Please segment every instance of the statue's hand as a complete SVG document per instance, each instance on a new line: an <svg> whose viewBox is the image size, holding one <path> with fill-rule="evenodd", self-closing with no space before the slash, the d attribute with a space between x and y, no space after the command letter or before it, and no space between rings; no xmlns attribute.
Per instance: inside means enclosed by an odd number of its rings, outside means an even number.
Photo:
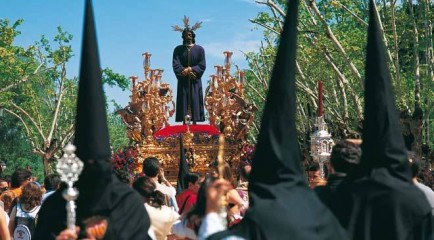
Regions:
<svg viewBox="0 0 434 240"><path fill-rule="evenodd" d="M188 75L189 79L192 80L196 79L197 78L194 72L190 72Z"/></svg>
<svg viewBox="0 0 434 240"><path fill-rule="evenodd" d="M191 67L187 67L186 69L185 67L181 73L181 76L187 76L190 72L191 74L192 70Z"/></svg>

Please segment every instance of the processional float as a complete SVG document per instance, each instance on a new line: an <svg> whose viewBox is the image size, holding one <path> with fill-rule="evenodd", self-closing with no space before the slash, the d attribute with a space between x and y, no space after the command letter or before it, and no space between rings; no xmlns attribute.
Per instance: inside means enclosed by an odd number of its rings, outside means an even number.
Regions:
<svg viewBox="0 0 434 240"><path fill-rule="evenodd" d="M224 159L233 169L238 169L242 152L242 148L245 144L249 128L253 122L255 113L258 109L252 104L248 103L244 97L244 72L236 71L235 77L231 73L231 60L232 52L224 51L224 65L215 65L215 72L210 78L209 84L205 91L205 107L208 112L209 124L205 125L177 125L171 126L168 119L173 116L176 107L173 98L173 92L169 83L163 83L163 69L150 69L150 62L151 54L147 52L143 54L144 79L140 82L136 76L131 77L132 85L129 105L117 111L126 127L130 143L136 147L138 154L137 158L140 164L146 157L154 156L161 160L165 173L169 181L176 181L180 156L179 146L181 133L183 137L183 143L186 150L186 158L189 165L190 171L204 173L208 170L209 164L217 160L219 145L218 138L221 133L226 137ZM137 171L141 170L139 163Z"/></svg>

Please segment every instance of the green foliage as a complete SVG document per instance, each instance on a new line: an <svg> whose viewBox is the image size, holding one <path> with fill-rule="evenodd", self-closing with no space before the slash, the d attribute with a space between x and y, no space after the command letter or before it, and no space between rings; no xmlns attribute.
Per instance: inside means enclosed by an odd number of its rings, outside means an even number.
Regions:
<svg viewBox="0 0 434 240"><path fill-rule="evenodd" d="M4 158L8 163L7 173L18 167L30 166L33 172L40 178L52 170L56 158L60 156L63 145L72 139L75 120L75 114L78 78L68 78L66 64L73 55L72 49L70 44L73 36L65 31L61 27L57 27L58 33L51 39L42 35L40 40L27 48L13 45L14 39L21 34L17 29L24 21L20 20L11 25L7 19L0 19L0 77L0 104L3 114L0 118L0 138L2 142L0 149L0 157ZM119 146L126 146L128 141L124 127L119 117L109 113L108 120L111 133L111 142ZM128 88L129 80L124 76L116 73L106 67L103 71L103 82L112 87L119 87L124 90Z"/></svg>
<svg viewBox="0 0 434 240"><path fill-rule="evenodd" d="M299 11L297 61L299 68L297 72L297 96L298 106L297 125L301 142L306 142L305 136L312 131L317 102L317 84L320 79L324 84L324 109L330 129L335 138L352 137L354 133L358 131L363 117L363 82L368 14L368 1L336 0L331 1L300 1L300 7ZM434 22L433 2L428 7L425 1L413 1L414 16L419 36L419 46L415 49L413 26L412 25L413 18L409 13L407 1L397 3L393 11L390 4L383 5L381 1L377 5L384 28L390 54L395 58L394 37L398 39L399 66L395 66L394 61L389 63L400 111L407 109L412 112L416 103L420 105L424 112L426 130L424 134L430 133L431 138L422 141L431 141L432 147L434 143L434 132L428 121L434 118L434 90L434 81L429 69L434 68L433 63L426 62L429 56L428 48L434 39L428 38L427 25ZM256 104L259 110L255 120L255 126L251 130L250 141L255 141L260 123L264 101L268 87L268 83L274 62L276 48L278 44L280 28L283 24L283 18L275 8L272 12L272 3L268 9L258 14L253 22L257 23L257 27L264 29L262 46L257 52L247 53L246 57L249 63L249 69L246 76L246 95L248 99ZM419 55L421 96L420 102L416 102L415 91L417 86L415 72L414 51ZM286 8L286 1L280 0L272 0L274 4L284 12ZM392 10L395 17L397 37L392 30ZM341 52L334 41L333 36L337 39L345 54ZM359 73L358 77L350 66L350 62ZM314 6L318 8L321 18L313 10ZM400 72L400 81L398 81L396 71ZM331 33L327 31L325 24L329 27Z"/></svg>
<svg viewBox="0 0 434 240"><path fill-rule="evenodd" d="M33 175L40 179L44 179L43 170L43 165L39 157L32 153L32 150L26 138L22 133L22 129L20 129L20 126L16 124L16 120L12 116L5 115L0 117L0 142L3 144L0 144L0 159L4 161L7 166L5 170L4 175L11 175L15 169L20 168L24 168L29 165Z"/></svg>
<svg viewBox="0 0 434 240"><path fill-rule="evenodd" d="M111 87L118 87L122 89L123 91L128 90L130 83L129 79L125 76L114 72L110 69L108 68L106 68L102 70L102 80L104 84L106 84Z"/></svg>
<svg viewBox="0 0 434 240"><path fill-rule="evenodd" d="M126 128L119 115L118 115L114 113L109 113L107 117L109 129L110 138L110 142L113 150L117 149L118 148L123 148L127 146L129 146L129 140L127 136Z"/></svg>

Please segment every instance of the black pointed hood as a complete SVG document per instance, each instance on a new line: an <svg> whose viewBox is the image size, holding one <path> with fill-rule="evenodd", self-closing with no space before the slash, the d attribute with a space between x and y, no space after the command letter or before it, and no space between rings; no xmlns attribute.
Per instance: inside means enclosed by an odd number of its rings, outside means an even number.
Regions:
<svg viewBox="0 0 434 240"><path fill-rule="evenodd" d="M296 1L289 1L288 11L283 30L281 34L279 48L276 57L263 114L262 121L252 165L252 170L249 181L249 187L253 189L257 187L267 191L268 186L283 182L288 185L296 185L304 182L302 171L300 165L300 157L296 126L296 102L295 79L295 70L297 35L297 30L298 0Z"/></svg>
<svg viewBox="0 0 434 240"><path fill-rule="evenodd" d="M247 239L279 239L283 237L297 239L344 239L344 233L336 219L317 198L314 192L307 187L301 168L300 155L296 127L296 103L295 80L297 36L297 21L299 0L289 0L288 9L270 83L259 135L249 180L249 196L250 206L243 220L231 230L215 235L212 239L219 239L227 233L241 236Z"/></svg>
<svg viewBox="0 0 434 240"><path fill-rule="evenodd" d="M102 159L109 158L111 154L109 142L109 137L106 116L105 99L103 90L101 70L100 66L95 26L91 2L87 0L86 5L81 56L81 63L79 81L75 135L75 144L77 148L76 155L86 163L90 159Z"/></svg>
<svg viewBox="0 0 434 240"><path fill-rule="evenodd" d="M79 197L77 201L78 207L78 217L84 217L105 208L109 208L109 199L102 195L106 188L112 180L112 166L110 160L111 155L108 130L106 116L105 97L104 96L96 33L92 4L90 0L86 0L82 46L78 96L75 135L75 144L77 148L76 154L84 163L84 167L82 172L76 185L80 193Z"/></svg>
<svg viewBox="0 0 434 240"><path fill-rule="evenodd" d="M177 194L181 193L184 190L185 182L184 180L186 175L189 173L189 169L188 164L185 157L185 151L184 147L182 134L180 134L180 156L179 169L177 183Z"/></svg>
<svg viewBox="0 0 434 240"><path fill-rule="evenodd" d="M407 181L411 181L411 173L407 156L407 152L401 130L398 116L395 105L395 101L392 84L386 57L386 51L382 36L378 17L374 8L376 4L371 0L369 6L370 10L368 34L367 53L365 71L365 113L363 129L363 135L361 167L365 170L384 168L390 174L397 178Z"/></svg>

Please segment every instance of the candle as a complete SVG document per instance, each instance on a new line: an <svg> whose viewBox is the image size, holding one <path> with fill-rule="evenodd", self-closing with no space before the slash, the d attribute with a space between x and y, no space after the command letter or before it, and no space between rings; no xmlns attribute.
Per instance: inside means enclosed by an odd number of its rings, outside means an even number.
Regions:
<svg viewBox="0 0 434 240"><path fill-rule="evenodd" d="M219 178L222 179L223 179L224 161L224 147L225 139L224 134L220 134L219 138L219 142L218 159L218 170Z"/></svg>
<svg viewBox="0 0 434 240"><path fill-rule="evenodd" d="M141 55L145 58L144 59L143 65L146 71L149 69L150 65L150 60L151 54L147 52L146 52Z"/></svg>
<svg viewBox="0 0 434 240"><path fill-rule="evenodd" d="M239 81L242 85L244 82L244 72L240 71L239 74Z"/></svg>
<svg viewBox="0 0 434 240"><path fill-rule="evenodd" d="M231 57L233 53L234 52L226 51L224 52L225 58L225 59L224 63L226 68L229 69L230 69L231 61Z"/></svg>
<svg viewBox="0 0 434 240"><path fill-rule="evenodd" d="M134 89L136 82L136 81L138 77L136 76L131 76L130 78L132 82L132 86Z"/></svg>
<svg viewBox="0 0 434 240"><path fill-rule="evenodd" d="M216 75L221 78L222 76L223 66L217 65L216 67L215 65L216 71Z"/></svg>
<svg viewBox="0 0 434 240"><path fill-rule="evenodd" d="M320 81L318 83L318 114L317 112L318 116L319 117L323 116L323 83L324 82Z"/></svg>

